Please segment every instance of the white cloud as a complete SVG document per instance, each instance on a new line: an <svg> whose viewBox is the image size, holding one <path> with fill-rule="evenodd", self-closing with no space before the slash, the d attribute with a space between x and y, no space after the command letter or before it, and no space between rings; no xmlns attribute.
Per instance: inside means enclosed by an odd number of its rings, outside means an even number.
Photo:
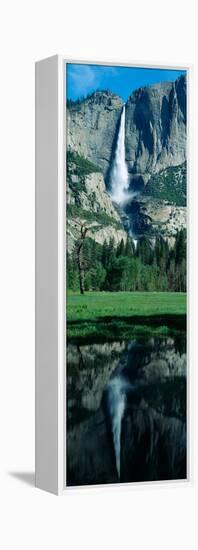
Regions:
<svg viewBox="0 0 198 550"><path fill-rule="evenodd" d="M96 89L101 87L105 82L105 78L109 76L117 76L117 69L114 67L95 65L80 65L74 64L69 67L69 77L71 80L71 84L72 88L76 95L80 95L79 96L87 94L90 90Z"/></svg>
<svg viewBox="0 0 198 550"><path fill-rule="evenodd" d="M97 87L97 76L95 73L94 69L87 65L74 65L70 70L70 71L69 75L72 81L72 85L75 90L76 93L80 95L83 94L87 93L88 90L92 87Z"/></svg>

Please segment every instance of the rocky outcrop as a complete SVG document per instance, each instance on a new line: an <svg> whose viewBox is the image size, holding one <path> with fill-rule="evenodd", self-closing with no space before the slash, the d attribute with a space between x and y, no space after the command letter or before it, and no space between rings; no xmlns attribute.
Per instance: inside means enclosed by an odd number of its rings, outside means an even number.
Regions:
<svg viewBox="0 0 198 550"><path fill-rule="evenodd" d="M127 235L124 229L116 229L114 226L110 225L106 225L103 229L100 225L95 223L94 225L93 223L93 231L91 227L88 231L88 235L89 237L94 239L98 244L103 245L105 241L108 245L113 238L114 244L114 246L117 247L119 243L123 240L126 245Z"/></svg>
<svg viewBox="0 0 198 550"><path fill-rule="evenodd" d="M142 195L127 204L126 209L131 231L134 237L138 238L145 235L152 238L160 236L168 240L171 245L174 243L177 232L186 227L187 221L187 214L186 207L179 207L168 203L168 201L161 201L151 197L147 197Z"/></svg>
<svg viewBox="0 0 198 550"><path fill-rule="evenodd" d="M69 184L68 189L67 204L73 204L80 205L83 210L88 211L95 212L99 212L103 211L108 216L114 219L115 221L120 222L120 217L115 208L109 195L106 191L103 175L100 173L96 173L92 172L94 173L89 174L84 177L84 188L78 192L78 187L79 177L75 175L72 176L72 180L77 189L73 193Z"/></svg>
<svg viewBox="0 0 198 550"><path fill-rule="evenodd" d="M127 234L122 225L120 215L114 206L110 197L106 190L103 175L99 172L92 172L82 176L77 173L75 162L68 163L67 194L68 215L67 218L67 246L69 253L73 250L76 241L79 237L82 224L85 224L88 228L87 236L95 240L98 244L103 244L105 240L108 244L111 238L114 242L116 247L122 239L126 242Z"/></svg>
<svg viewBox="0 0 198 550"><path fill-rule="evenodd" d="M92 238L96 242L102 246L105 241L108 245L111 239L114 241L114 245L115 247L123 240L125 244L127 239L127 232L123 229L119 229L115 226L110 223L102 227L100 222L95 221L91 222L86 219L86 215L81 214L80 217L78 216L69 217L67 224L67 249L70 254L73 251L76 240L80 238L80 229L82 225L88 226L87 237Z"/></svg>
<svg viewBox="0 0 198 550"><path fill-rule="evenodd" d="M94 93L89 97L81 102L75 102L67 108L67 140L68 148L82 155L98 165L102 168L105 177L108 172L117 137L118 127L123 103L122 99L109 91L100 91Z"/></svg>
<svg viewBox="0 0 198 550"><path fill-rule="evenodd" d="M151 175L160 171L168 166L175 166L183 163L186 158L186 81L185 76L182 76L174 82L164 82L152 86L141 88L132 93L126 104L126 159L131 177L134 183L140 176L146 184Z"/></svg>

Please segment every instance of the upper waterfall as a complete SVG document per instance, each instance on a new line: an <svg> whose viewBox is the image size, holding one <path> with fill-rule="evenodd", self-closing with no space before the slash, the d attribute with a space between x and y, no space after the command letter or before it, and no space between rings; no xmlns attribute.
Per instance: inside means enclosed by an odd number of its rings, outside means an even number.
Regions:
<svg viewBox="0 0 198 550"><path fill-rule="evenodd" d="M118 136L116 148L110 179L111 189L111 194L112 198L115 202L120 203L124 201L125 197L125 192L127 191L129 183L127 165L125 159L125 106L124 104L122 111Z"/></svg>

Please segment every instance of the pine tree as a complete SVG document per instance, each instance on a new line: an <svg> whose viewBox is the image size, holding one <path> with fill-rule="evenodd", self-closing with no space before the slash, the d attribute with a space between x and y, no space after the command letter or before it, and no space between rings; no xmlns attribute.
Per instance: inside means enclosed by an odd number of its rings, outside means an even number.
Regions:
<svg viewBox="0 0 198 550"><path fill-rule="evenodd" d="M135 248L133 240L128 236L127 239L125 247L125 256L129 257L134 256L135 252Z"/></svg>
<svg viewBox="0 0 198 550"><path fill-rule="evenodd" d="M182 230L177 233L177 235L175 245L175 258L177 266L179 264L180 264L185 257L186 255L186 234L185 230Z"/></svg>
<svg viewBox="0 0 198 550"><path fill-rule="evenodd" d="M121 240L117 247L116 254L117 257L124 256L125 254L125 246L124 241L122 238Z"/></svg>

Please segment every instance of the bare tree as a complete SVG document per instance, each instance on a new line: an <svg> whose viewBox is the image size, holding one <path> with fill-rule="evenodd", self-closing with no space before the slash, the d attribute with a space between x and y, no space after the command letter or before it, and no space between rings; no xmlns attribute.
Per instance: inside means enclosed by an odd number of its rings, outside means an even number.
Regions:
<svg viewBox="0 0 198 550"><path fill-rule="evenodd" d="M89 228L87 227L83 224L81 224L80 231L80 236L78 240L77 240L75 244L76 248L77 262L79 275L80 293L84 295L84 270L83 251L83 246L86 235Z"/></svg>

